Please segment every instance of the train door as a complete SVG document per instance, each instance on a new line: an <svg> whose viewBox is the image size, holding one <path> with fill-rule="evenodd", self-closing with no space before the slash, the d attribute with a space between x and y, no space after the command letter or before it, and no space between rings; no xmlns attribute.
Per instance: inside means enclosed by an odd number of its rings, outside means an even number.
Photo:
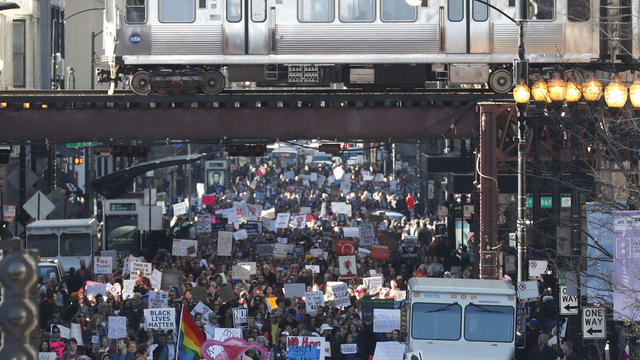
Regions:
<svg viewBox="0 0 640 360"><path fill-rule="evenodd" d="M225 54L231 55L250 54L268 54L270 45L269 36L269 12L267 6L267 0L226 0L225 17Z"/></svg>
<svg viewBox="0 0 640 360"><path fill-rule="evenodd" d="M444 45L445 53L452 54L481 53L489 53L489 8L484 4L471 0L444 0L444 5L441 9L441 17L443 17L444 29Z"/></svg>

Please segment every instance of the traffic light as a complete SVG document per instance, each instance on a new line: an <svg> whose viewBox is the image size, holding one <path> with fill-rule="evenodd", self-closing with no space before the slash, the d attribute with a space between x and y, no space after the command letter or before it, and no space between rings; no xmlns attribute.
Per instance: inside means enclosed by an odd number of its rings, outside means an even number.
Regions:
<svg viewBox="0 0 640 360"><path fill-rule="evenodd" d="M74 165L82 165L84 160L83 157L74 157L73 162Z"/></svg>
<svg viewBox="0 0 640 360"><path fill-rule="evenodd" d="M0 285L3 289L2 300L0 304L0 327L2 331L2 346L0 350L0 359L21 360L34 360L38 358L37 350L30 344L30 334L37 328L38 322L37 309L32 299L33 289L37 282L37 265L34 258L24 250L11 251L5 250L0 265Z"/></svg>

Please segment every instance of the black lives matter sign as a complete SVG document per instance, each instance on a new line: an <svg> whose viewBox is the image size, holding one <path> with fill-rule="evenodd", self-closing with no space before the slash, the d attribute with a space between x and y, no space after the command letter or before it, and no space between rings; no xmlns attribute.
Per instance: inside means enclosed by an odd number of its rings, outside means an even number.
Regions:
<svg viewBox="0 0 640 360"><path fill-rule="evenodd" d="M144 309L145 325L147 329L157 329L161 330L176 329L176 317L174 308L157 308L153 309Z"/></svg>

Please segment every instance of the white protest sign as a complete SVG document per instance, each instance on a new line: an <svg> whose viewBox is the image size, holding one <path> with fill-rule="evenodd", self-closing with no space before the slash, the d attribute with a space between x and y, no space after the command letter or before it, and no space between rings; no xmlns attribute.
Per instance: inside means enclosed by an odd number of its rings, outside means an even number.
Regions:
<svg viewBox="0 0 640 360"><path fill-rule="evenodd" d="M347 284L343 283L332 285L332 290L334 297L334 306L339 308L349 306L351 305Z"/></svg>
<svg viewBox="0 0 640 360"><path fill-rule="evenodd" d="M320 271L320 266L318 265L305 265L305 269L312 270L312 273L315 274L319 273Z"/></svg>
<svg viewBox="0 0 640 360"><path fill-rule="evenodd" d="M211 215L209 214L199 214L198 217L196 225L197 233L199 234L203 234L210 233L212 230Z"/></svg>
<svg viewBox="0 0 640 360"><path fill-rule="evenodd" d="M405 360L424 360L425 358L422 351L417 351L415 352L409 352L405 354Z"/></svg>
<svg viewBox="0 0 640 360"><path fill-rule="evenodd" d="M56 360L57 353L55 352L39 352L38 355L38 360Z"/></svg>
<svg viewBox="0 0 640 360"><path fill-rule="evenodd" d="M123 287L122 294L124 299L127 299L133 297L133 292L135 285L135 281L136 280L133 279L129 280L123 280Z"/></svg>
<svg viewBox="0 0 640 360"><path fill-rule="evenodd" d="M236 265L232 265L232 279L237 280L249 280L251 279L251 275L249 269L247 269L241 266Z"/></svg>
<svg viewBox="0 0 640 360"><path fill-rule="evenodd" d="M152 273L152 264L150 263L141 262L135 261L136 262L131 262L129 265L130 272L132 275L131 277L137 276L137 274L138 270L142 270L144 275L145 276L150 277Z"/></svg>
<svg viewBox="0 0 640 360"><path fill-rule="evenodd" d="M548 261L546 260L529 260L529 279L541 279L541 275L545 273L547 269Z"/></svg>
<svg viewBox="0 0 640 360"><path fill-rule="evenodd" d="M373 322L374 332L379 333L388 333L400 328L401 324L401 309L382 309L374 308L373 317Z"/></svg>
<svg viewBox="0 0 640 360"><path fill-rule="evenodd" d="M113 259L110 257L95 257L94 260L94 273L97 274L111 274L112 272L112 263Z"/></svg>
<svg viewBox="0 0 640 360"><path fill-rule="evenodd" d="M244 326L246 326L248 322L248 309L245 307L238 307L232 309L233 313L233 319L234 327L238 328Z"/></svg>
<svg viewBox="0 0 640 360"><path fill-rule="evenodd" d="M289 298L294 297L301 297L305 296L306 286L304 283L285 283L284 286L284 290L285 296Z"/></svg>
<svg viewBox="0 0 640 360"><path fill-rule="evenodd" d="M259 219L262 215L262 207L261 205L251 204L243 204L241 215L247 220L259 220Z"/></svg>
<svg viewBox="0 0 640 360"><path fill-rule="evenodd" d="M289 223L290 215L289 213L278 213L276 219L276 229L284 228L288 228Z"/></svg>
<svg viewBox="0 0 640 360"><path fill-rule="evenodd" d="M288 238L286 238L278 237L277 239L277 243L283 244L287 244L288 242Z"/></svg>
<svg viewBox="0 0 640 360"><path fill-rule="evenodd" d="M405 344L397 342L377 342L372 360L403 360L404 355L405 351Z"/></svg>
<svg viewBox="0 0 640 360"><path fill-rule="evenodd" d="M384 175L380 173L379 173L377 174L376 175L374 181L377 182L384 182Z"/></svg>
<svg viewBox="0 0 640 360"><path fill-rule="evenodd" d="M293 224L292 224L294 229L304 229L306 226L306 221L305 223L306 215L297 215L293 217Z"/></svg>
<svg viewBox="0 0 640 360"><path fill-rule="evenodd" d="M348 238L359 238L360 236L360 228L358 227L343 227L344 236Z"/></svg>
<svg viewBox="0 0 640 360"><path fill-rule="evenodd" d="M346 355L349 354L356 354L357 352L357 344L353 343L351 344L341 344L341 352Z"/></svg>
<svg viewBox="0 0 640 360"><path fill-rule="evenodd" d="M70 338L74 338L77 340L77 344L83 347L84 343L84 342L82 338L82 331L81 327L79 323L71 323L70 334Z"/></svg>
<svg viewBox="0 0 640 360"><path fill-rule="evenodd" d="M275 245L274 243L273 257L276 258L280 258L282 259L287 258L288 254L289 248L288 244L284 244L276 243Z"/></svg>
<svg viewBox="0 0 640 360"><path fill-rule="evenodd" d="M369 294L373 294L377 293L382 286L383 284L383 278L380 276L376 277L371 277L363 278L363 283L366 288L367 286L368 292Z"/></svg>
<svg viewBox="0 0 640 360"><path fill-rule="evenodd" d="M176 330L175 312L175 308L158 308L156 309L144 309L145 324L145 328L150 329L167 330L171 329Z"/></svg>
<svg viewBox="0 0 640 360"><path fill-rule="evenodd" d="M606 332L605 307L582 307L582 331L583 339L606 339Z"/></svg>
<svg viewBox="0 0 640 360"><path fill-rule="evenodd" d="M187 213L187 206L185 202L178 202L180 203L173 204L172 209L173 207L173 214L174 216L178 216L183 215Z"/></svg>
<svg viewBox="0 0 640 360"><path fill-rule="evenodd" d="M223 256L231 256L232 250L233 233L226 231L218 231L218 254L216 255Z"/></svg>
<svg viewBox="0 0 640 360"><path fill-rule="evenodd" d="M351 204L347 204L344 202L332 202L331 205L331 209L333 213L338 214L344 214L350 217L352 215L352 211Z"/></svg>
<svg viewBox="0 0 640 360"><path fill-rule="evenodd" d="M87 285L86 286L86 292L87 296L91 296L94 297L99 294L105 297L107 293L105 284L89 284Z"/></svg>
<svg viewBox="0 0 640 360"><path fill-rule="evenodd" d="M238 262L238 264L237 265L244 268L249 271L250 274L252 275L256 275L257 271L257 269L256 262Z"/></svg>
<svg viewBox="0 0 640 360"><path fill-rule="evenodd" d="M149 291L149 308L164 308L168 307L168 292L162 291L155 291L151 290L153 291Z"/></svg>
<svg viewBox="0 0 640 360"><path fill-rule="evenodd" d="M173 239L172 254L174 256L184 256L197 257L197 252L198 244L197 240L179 239Z"/></svg>
<svg viewBox="0 0 640 360"><path fill-rule="evenodd" d="M520 302L531 302L539 300L539 295L538 282L535 280L530 280L532 281L519 282L517 292Z"/></svg>
<svg viewBox="0 0 640 360"><path fill-rule="evenodd" d="M560 315L578 315L578 296L570 296L568 293L568 289L566 285L560 285Z"/></svg>
<svg viewBox="0 0 640 360"><path fill-rule="evenodd" d="M161 288L162 276L162 272L156 269L153 269L150 279L152 288L156 289L160 289Z"/></svg>
<svg viewBox="0 0 640 360"><path fill-rule="evenodd" d="M233 233L233 236L234 240L238 241L239 240L243 240L248 238L248 233L246 229L242 229Z"/></svg>
<svg viewBox="0 0 640 360"><path fill-rule="evenodd" d="M126 274L130 273L130 264L137 261L140 262L144 262L144 260L145 260L143 256L137 257L132 256L134 255L130 255L125 258L123 269L123 272Z"/></svg>
<svg viewBox="0 0 640 360"><path fill-rule="evenodd" d="M196 305L192 310L190 314L193 317L195 317L196 313L200 313L202 315L202 319L203 323L209 323L209 314L214 312L211 309L203 303L199 301Z"/></svg>
<svg viewBox="0 0 640 360"><path fill-rule="evenodd" d="M59 328L60 332L60 337L67 339L69 339L71 336L71 329L61 325L53 325L52 323L50 331L51 333L54 326L55 326Z"/></svg>
<svg viewBox="0 0 640 360"><path fill-rule="evenodd" d="M127 337L126 328L126 316L108 316L108 339L118 339Z"/></svg>
<svg viewBox="0 0 640 360"><path fill-rule="evenodd" d="M311 214L311 207L300 207L300 213L303 214L308 215L306 214Z"/></svg>
<svg viewBox="0 0 640 360"><path fill-rule="evenodd" d="M306 309L307 313L312 314L316 314L319 308L324 307L324 299L323 295L321 291L314 291L310 292L305 292L305 297Z"/></svg>

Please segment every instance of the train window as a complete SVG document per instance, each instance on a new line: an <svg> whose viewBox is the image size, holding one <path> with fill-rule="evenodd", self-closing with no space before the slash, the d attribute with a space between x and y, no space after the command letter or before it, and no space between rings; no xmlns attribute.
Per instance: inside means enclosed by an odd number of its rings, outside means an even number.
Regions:
<svg viewBox="0 0 640 360"><path fill-rule="evenodd" d="M449 21L454 22L459 22L463 20L464 16L464 1L462 0L448 0L448 17Z"/></svg>
<svg viewBox="0 0 640 360"><path fill-rule="evenodd" d="M527 10L527 19L532 20L550 20L554 19L554 11L555 7L554 0L526 0Z"/></svg>
<svg viewBox="0 0 640 360"><path fill-rule="evenodd" d="M473 0L472 11L473 20L477 22L483 22L488 20L488 5L484 4Z"/></svg>
<svg viewBox="0 0 640 360"><path fill-rule="evenodd" d="M195 22L195 4L194 0L159 0L159 22L185 23Z"/></svg>
<svg viewBox="0 0 640 360"><path fill-rule="evenodd" d="M241 21L242 17L242 0L227 0L226 2L227 20L230 22L237 22Z"/></svg>
<svg viewBox="0 0 640 360"><path fill-rule="evenodd" d="M298 0L298 16L300 22L332 22L334 19L333 0Z"/></svg>
<svg viewBox="0 0 640 360"><path fill-rule="evenodd" d="M132 24L141 23L145 23L146 19L146 7L145 0L126 0L126 22Z"/></svg>
<svg viewBox="0 0 640 360"><path fill-rule="evenodd" d="M340 0L340 20L344 22L371 21L375 21L375 0Z"/></svg>
<svg viewBox="0 0 640 360"><path fill-rule="evenodd" d="M382 0L381 19L384 21L402 21L411 22L416 21L417 17L417 7L407 4L405 0Z"/></svg>
<svg viewBox="0 0 640 360"><path fill-rule="evenodd" d="M264 22L266 19L266 0L252 0L251 3L251 17L253 22Z"/></svg>
<svg viewBox="0 0 640 360"><path fill-rule="evenodd" d="M581 22L588 21L590 18L591 8L590 4L591 0L568 0L568 17L569 21L577 22Z"/></svg>

